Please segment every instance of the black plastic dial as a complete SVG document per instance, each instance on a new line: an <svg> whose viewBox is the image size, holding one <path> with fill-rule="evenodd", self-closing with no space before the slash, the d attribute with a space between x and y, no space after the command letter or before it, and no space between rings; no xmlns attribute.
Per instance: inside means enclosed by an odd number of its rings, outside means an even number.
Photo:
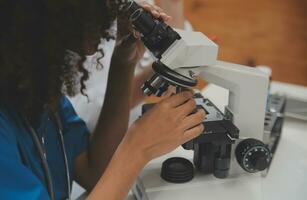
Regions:
<svg viewBox="0 0 307 200"><path fill-rule="evenodd" d="M264 170L269 166L272 156L270 151L264 143L258 140L249 138L251 139L246 139L240 142L236 148L235 155L236 153L236 158L240 166L246 171L250 173L253 173Z"/></svg>

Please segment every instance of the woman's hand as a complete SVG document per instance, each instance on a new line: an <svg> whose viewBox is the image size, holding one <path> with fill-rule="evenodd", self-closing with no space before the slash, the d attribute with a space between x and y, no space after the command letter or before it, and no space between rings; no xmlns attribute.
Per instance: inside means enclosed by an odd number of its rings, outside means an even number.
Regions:
<svg viewBox="0 0 307 200"><path fill-rule="evenodd" d="M114 53L114 55L116 55L121 59L125 60L125 63L129 63L134 65L135 66L143 56L145 51L145 48L142 41L140 39L140 34L133 29L131 23L126 19L128 18L120 17L117 20L117 34L116 47ZM144 1L138 2L138 4L142 6L146 11L151 12L151 13L155 18L159 18L165 21L167 21L171 19L172 18L165 13L163 11L160 7L152 5L149 4Z"/></svg>
<svg viewBox="0 0 307 200"><path fill-rule="evenodd" d="M139 173L142 169L150 160L173 150L180 145L196 137L203 132L204 126L203 128L202 122L205 117L205 113L203 109L199 110L195 113L196 108L196 104L190 92L184 92L172 96L164 100L149 111L140 119L134 123L127 133L117 150L113 156L111 161L100 180L91 193L88 198L89 200L102 199L124 199Z"/></svg>
<svg viewBox="0 0 307 200"><path fill-rule="evenodd" d="M184 1L182 0L161 0L160 2L160 6L169 14L173 17L173 20L169 21L169 25L180 29L184 29L185 18L184 13Z"/></svg>
<svg viewBox="0 0 307 200"><path fill-rule="evenodd" d="M195 112L197 108L191 92L182 92L184 93L177 94L165 99L149 111L140 119L133 124L126 135L122 143L131 153L142 158L147 162L154 158L170 152L182 144L198 136L203 132L204 128L202 123L205 117L205 111L201 109Z"/></svg>

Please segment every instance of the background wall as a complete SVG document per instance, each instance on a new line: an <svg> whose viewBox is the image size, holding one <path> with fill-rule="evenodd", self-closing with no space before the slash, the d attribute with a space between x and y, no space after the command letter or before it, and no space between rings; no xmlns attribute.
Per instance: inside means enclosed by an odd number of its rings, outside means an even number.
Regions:
<svg viewBox="0 0 307 200"><path fill-rule="evenodd" d="M220 46L220 51L219 58L226 61L230 61L251 66L258 65L269 65L273 70L273 79L296 84L301 84L307 86L307 0L257 0L253 1L245 0L185 0L185 14L196 30L204 32L207 36L214 35L218 36L218 43Z"/></svg>

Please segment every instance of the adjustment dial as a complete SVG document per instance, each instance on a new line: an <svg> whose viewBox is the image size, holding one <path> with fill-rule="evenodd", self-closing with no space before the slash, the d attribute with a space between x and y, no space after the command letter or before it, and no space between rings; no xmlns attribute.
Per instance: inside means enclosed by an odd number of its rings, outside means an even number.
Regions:
<svg viewBox="0 0 307 200"><path fill-rule="evenodd" d="M236 153L236 158L240 166L246 171L250 173L254 173L256 172L265 170L269 165L272 157L272 155L270 151L264 143L258 140L249 138L251 139L246 139L240 142L236 148L235 155Z"/></svg>

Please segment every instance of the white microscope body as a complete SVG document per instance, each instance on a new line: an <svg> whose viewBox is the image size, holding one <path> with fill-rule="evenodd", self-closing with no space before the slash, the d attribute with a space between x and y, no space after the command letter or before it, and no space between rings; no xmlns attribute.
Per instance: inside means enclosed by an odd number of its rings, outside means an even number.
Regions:
<svg viewBox="0 0 307 200"><path fill-rule="evenodd" d="M230 63L217 61L218 46L200 32L174 30L162 21L155 18L132 0L123 0L119 9L125 13L136 30L141 33L141 38L147 48L158 60L152 64L155 74L143 84L142 90L146 94L160 96L166 91L169 85L174 85L180 90L193 87L197 84L196 77L198 76L209 82L229 90L229 101L224 113L215 107L214 102L197 95L193 97L207 113L207 118L203 122L207 128L198 138L184 145L184 149L193 150L194 164L197 169L204 174L212 174L218 178L224 178L228 176L253 173L267 169L271 160L271 153L264 141L264 126L269 84L269 76L257 69ZM161 162L150 164L144 169L134 187L133 191L138 200L152 199L148 192L153 191L159 188L164 191L168 189L172 193L181 188L176 184L167 182L160 178ZM194 183L211 183L213 180L207 176L203 176L197 172L195 178L183 186L193 187ZM173 183L188 175L182 172L175 172L169 176L175 181L168 180ZM190 155L191 151L186 151L180 155L176 155L176 151L170 155L175 156ZM190 168L193 173L193 164Z"/></svg>
<svg viewBox="0 0 307 200"><path fill-rule="evenodd" d="M176 43L163 54L160 61L171 69L187 77L193 77L198 76L208 82L222 87L229 90L229 101L228 105L225 109L225 114L232 119L233 123L240 129L240 139L253 138L263 141L264 124L269 84L269 76L258 69L232 63L219 61L217 60L218 50L218 46L203 34L199 32L193 32L178 30L175 31L182 37Z"/></svg>
<svg viewBox="0 0 307 200"><path fill-rule="evenodd" d="M237 126L240 131L239 138L232 147L231 160L229 175L237 177L244 176L248 174L238 163L234 152L239 142L248 138L252 138L263 141L264 137L264 124L268 91L269 83L269 77L258 69L245 66L217 60L218 46L209 39L203 34L199 32L192 32L177 30L175 31L180 35L181 39L176 41L162 56L160 60L163 64L178 73L187 77L194 78L198 76L210 83L217 85L229 90L229 101L224 114ZM170 197L177 191L182 191L183 188L174 184L166 182L160 178L161 163L149 164L141 174L133 190L138 200L145 200L153 198L148 193L156 194L156 190L169 191ZM196 177L190 182L184 185L191 187L200 183L213 183L215 178L206 176L198 176L196 173ZM171 156L182 156L183 151L179 151L181 155L176 155L176 153L172 153ZM191 151L187 154L191 155Z"/></svg>

